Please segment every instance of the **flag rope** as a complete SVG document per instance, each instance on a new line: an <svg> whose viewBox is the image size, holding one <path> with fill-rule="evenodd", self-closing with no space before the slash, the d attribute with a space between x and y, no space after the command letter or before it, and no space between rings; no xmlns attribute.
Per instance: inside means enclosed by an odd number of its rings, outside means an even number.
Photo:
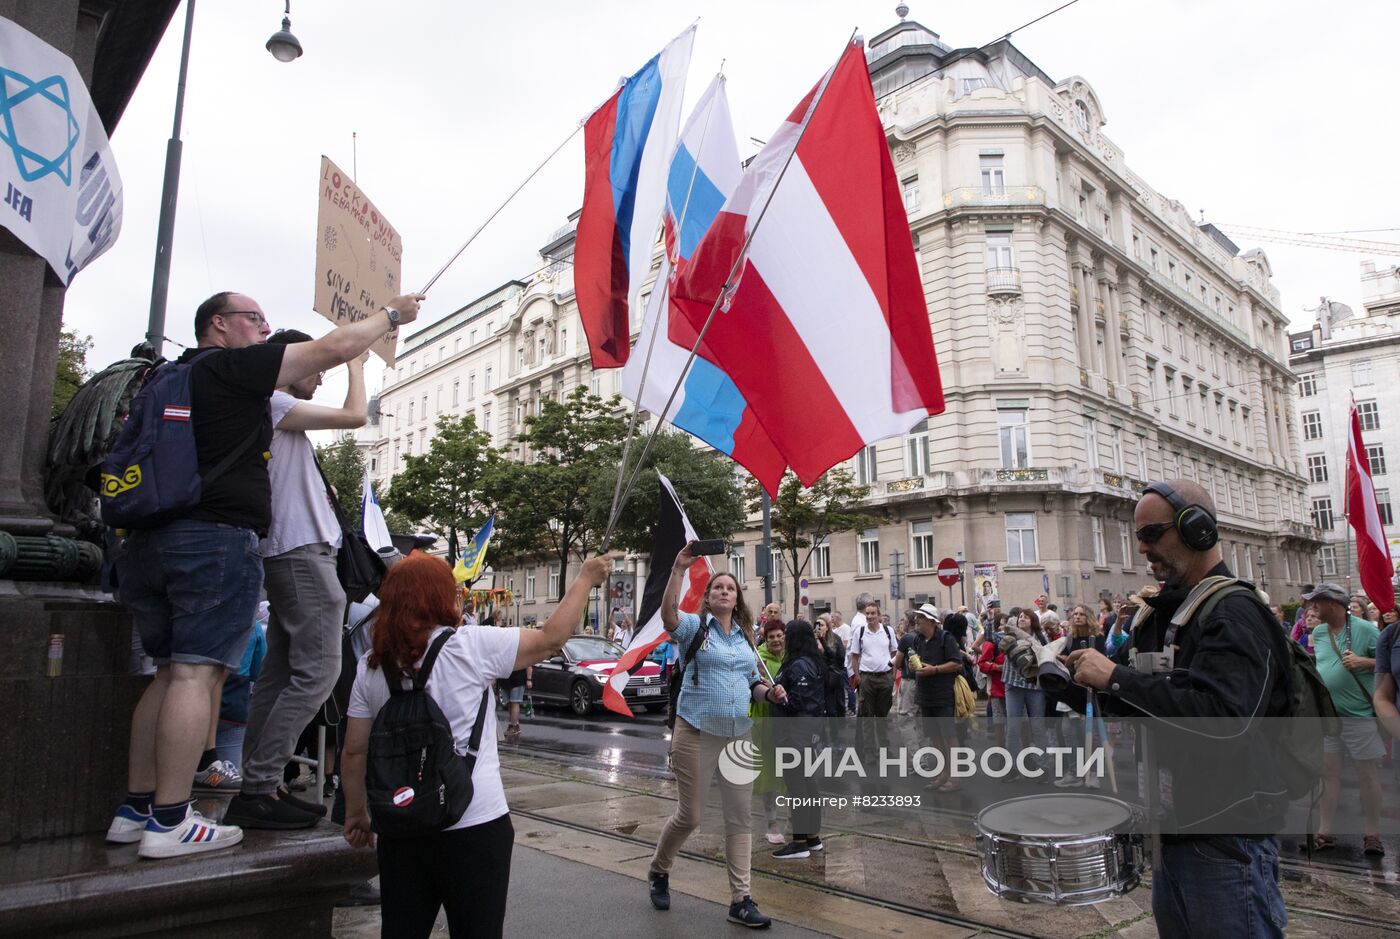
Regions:
<svg viewBox="0 0 1400 939"><path fill-rule="evenodd" d="M580 121L574 129L506 198L465 241L450 258L429 280L417 293L425 294L473 242L481 233L507 206L515 197L579 132L584 127L584 121Z"/></svg>
<svg viewBox="0 0 1400 939"><path fill-rule="evenodd" d="M600 550L607 551L612 533L663 424L686 378L709 328L729 292L735 287L733 280L744 265L750 245L772 202L829 86L840 61L839 56L837 61L824 75L791 149L752 226L747 232L743 243L695 341L666 403L622 491L620 499L615 502ZM857 34L854 30L841 51L843 57ZM620 468L620 472L625 472L627 468L625 462Z"/></svg>
<svg viewBox="0 0 1400 939"><path fill-rule="evenodd" d="M612 503L609 514L609 521L601 548L605 554L608 549L613 529L620 514L619 501L622 492L624 473L627 466L640 408L639 402L644 393L653 351L656 343L658 328L653 328L648 344L639 381L636 400L630 417ZM699 174L699 155L693 161L693 166L681 212L678 217L676 238L678 238L686 220L695 182ZM711 111L706 113L698 150L703 154L712 115ZM658 281L663 275L669 278L671 269L669 254L664 252L665 260L658 273ZM658 314L658 327L664 323L665 312L664 307ZM653 285L653 295L664 287L659 283ZM723 80L722 71L718 78Z"/></svg>

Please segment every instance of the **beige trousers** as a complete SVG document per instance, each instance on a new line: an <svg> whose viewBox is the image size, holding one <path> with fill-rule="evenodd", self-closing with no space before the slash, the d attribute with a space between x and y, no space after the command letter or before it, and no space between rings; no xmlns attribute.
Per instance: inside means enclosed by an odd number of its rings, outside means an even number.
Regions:
<svg viewBox="0 0 1400 939"><path fill-rule="evenodd" d="M701 732L682 719L677 718L672 741L672 768L677 781L678 803L676 811L665 823L650 866L652 872L669 873L679 849L700 823L711 779L715 774L721 752L731 739ZM752 831L750 822L752 783L736 785L719 776L725 828L725 852L732 903L750 894Z"/></svg>

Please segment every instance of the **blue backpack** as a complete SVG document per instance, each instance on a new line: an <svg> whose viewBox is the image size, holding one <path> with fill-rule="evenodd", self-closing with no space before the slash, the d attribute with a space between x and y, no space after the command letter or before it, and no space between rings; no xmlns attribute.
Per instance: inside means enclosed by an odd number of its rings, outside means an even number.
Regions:
<svg viewBox="0 0 1400 939"><path fill-rule="evenodd" d="M192 422L191 376L193 363L207 353L201 352L186 362L168 362L159 366L136 395L114 445L100 467L99 498L103 522L116 529L155 528L173 519L181 511L199 505L203 486L222 475L256 442L260 428L241 446L233 451L201 477Z"/></svg>

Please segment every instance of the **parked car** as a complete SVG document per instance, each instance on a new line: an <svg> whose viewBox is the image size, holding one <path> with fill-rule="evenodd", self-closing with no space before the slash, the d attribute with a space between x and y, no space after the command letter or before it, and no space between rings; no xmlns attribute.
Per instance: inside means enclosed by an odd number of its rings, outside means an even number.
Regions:
<svg viewBox="0 0 1400 939"><path fill-rule="evenodd" d="M586 715L600 705L604 681L624 651L619 644L600 637L574 636L566 641L562 653L534 666L532 674L534 703L565 704L577 715ZM631 675L623 692L624 699L635 711L639 706L651 711L663 710L666 704L665 691L660 668L655 662L647 660Z"/></svg>

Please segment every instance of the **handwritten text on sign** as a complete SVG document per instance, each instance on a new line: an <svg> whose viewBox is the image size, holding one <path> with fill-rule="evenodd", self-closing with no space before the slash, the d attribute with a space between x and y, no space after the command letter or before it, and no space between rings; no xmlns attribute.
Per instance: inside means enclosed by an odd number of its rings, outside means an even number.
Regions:
<svg viewBox="0 0 1400 939"><path fill-rule="evenodd" d="M323 155L319 183L315 290L313 308L336 325L359 321L383 308L391 299L401 294L402 241L396 230L350 178ZM371 348L389 366L394 364L399 331L393 329Z"/></svg>

